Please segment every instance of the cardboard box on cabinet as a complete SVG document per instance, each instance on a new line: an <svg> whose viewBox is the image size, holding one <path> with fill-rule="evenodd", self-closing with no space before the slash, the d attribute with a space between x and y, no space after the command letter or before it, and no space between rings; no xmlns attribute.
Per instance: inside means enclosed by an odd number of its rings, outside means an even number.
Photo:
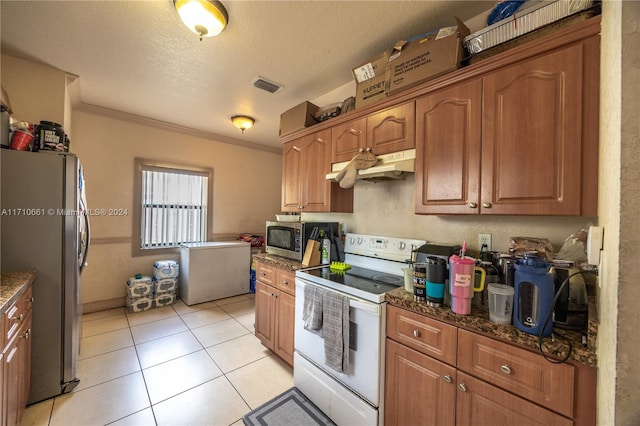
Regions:
<svg viewBox="0 0 640 426"><path fill-rule="evenodd" d="M279 136L281 137L293 132L313 125L318 123L314 116L320 107L306 101L282 113L280 117L280 121Z"/></svg>
<svg viewBox="0 0 640 426"><path fill-rule="evenodd" d="M469 29L457 17L455 26L442 28L437 31L413 37L407 41L399 41L392 51L387 67L386 74L387 85L386 94L390 96L407 89L452 71L460 67L460 63L464 56L463 39L470 34Z"/></svg>
<svg viewBox="0 0 640 426"><path fill-rule="evenodd" d="M355 108L361 108L386 97L387 95L385 91L386 81L386 71L391 51L386 51L371 59L367 62L357 67L352 70L354 78L356 82L356 95Z"/></svg>

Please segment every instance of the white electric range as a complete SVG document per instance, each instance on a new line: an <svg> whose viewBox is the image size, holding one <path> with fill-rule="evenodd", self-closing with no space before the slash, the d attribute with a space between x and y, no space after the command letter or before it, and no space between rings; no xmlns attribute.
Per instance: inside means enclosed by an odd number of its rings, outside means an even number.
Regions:
<svg viewBox="0 0 640 426"><path fill-rule="evenodd" d="M384 378L386 311L385 293L404 285L403 268L407 267L407 260L412 259L413 252L427 242L423 240L356 234L347 234L345 241L345 262L352 267L343 272L324 267L296 271L294 383L306 396L338 425L378 425L383 423ZM305 290L306 286L316 286L324 291L336 292L349 297L349 370L339 372L326 365L323 338L317 333L304 328L303 313L305 302Z"/></svg>

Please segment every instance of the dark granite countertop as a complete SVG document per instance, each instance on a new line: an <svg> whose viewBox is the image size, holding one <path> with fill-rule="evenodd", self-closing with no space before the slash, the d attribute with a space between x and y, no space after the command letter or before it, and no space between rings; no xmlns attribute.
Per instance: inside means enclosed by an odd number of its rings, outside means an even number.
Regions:
<svg viewBox="0 0 640 426"><path fill-rule="evenodd" d="M461 328L482 334L505 342L515 344L538 352L538 340L537 336L522 332L512 325L502 325L494 323L489 320L488 306L473 307L470 315L458 315L451 311L449 307L430 307L426 303L414 301L413 294L406 291L404 286L386 293L386 300L389 304L403 308ZM572 353L569 359L597 368L596 343L598 324L596 315L591 315L596 309L590 309L587 339L587 347L583 346L581 342L581 334L575 331L565 330L560 331L572 343ZM545 338L543 344L545 352L560 357L564 357L568 349L567 342L554 335L554 339Z"/></svg>
<svg viewBox="0 0 640 426"><path fill-rule="evenodd" d="M262 262L278 268L287 270L291 271L295 271L303 268L301 262L271 254L267 253L261 253L253 256L254 260Z"/></svg>
<svg viewBox="0 0 640 426"><path fill-rule="evenodd" d="M4 314L9 307L18 299L27 288L29 284L33 282L37 274L35 270L28 271L5 273L1 273L0 284L0 315Z"/></svg>

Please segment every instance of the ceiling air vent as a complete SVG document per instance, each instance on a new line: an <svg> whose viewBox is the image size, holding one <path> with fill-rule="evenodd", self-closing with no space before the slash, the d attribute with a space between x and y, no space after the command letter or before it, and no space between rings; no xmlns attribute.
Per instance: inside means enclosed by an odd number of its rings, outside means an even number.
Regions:
<svg viewBox="0 0 640 426"><path fill-rule="evenodd" d="M264 90L270 93L275 93L282 89L284 86L274 82L268 80L262 77L258 76L251 81L251 84L258 89Z"/></svg>

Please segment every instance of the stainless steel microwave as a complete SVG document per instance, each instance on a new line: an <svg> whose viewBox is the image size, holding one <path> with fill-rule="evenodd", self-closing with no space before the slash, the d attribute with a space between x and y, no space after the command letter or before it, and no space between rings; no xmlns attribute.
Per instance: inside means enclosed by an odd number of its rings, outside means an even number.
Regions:
<svg viewBox="0 0 640 426"><path fill-rule="evenodd" d="M284 222L266 221L265 244L265 252L295 260L302 260L307 243L314 229L323 230L329 237L333 243L340 238L340 230L338 222Z"/></svg>

